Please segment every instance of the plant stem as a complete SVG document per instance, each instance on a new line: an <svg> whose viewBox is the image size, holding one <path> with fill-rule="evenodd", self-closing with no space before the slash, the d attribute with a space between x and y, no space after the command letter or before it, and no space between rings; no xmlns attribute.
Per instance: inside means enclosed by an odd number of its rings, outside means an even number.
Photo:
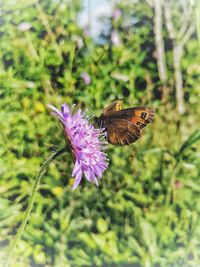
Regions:
<svg viewBox="0 0 200 267"><path fill-rule="evenodd" d="M167 70L165 58L165 53L163 36L163 31L162 24L163 26L162 17L162 1L153 0L154 10L154 27L155 43L157 55L157 61L159 77L161 81L163 84L163 89L165 90L167 79Z"/></svg>
<svg viewBox="0 0 200 267"><path fill-rule="evenodd" d="M40 169L36 177L33 185L32 190L28 204L23 220L19 228L12 244L11 245L10 250L6 259L3 265L3 267L5 267L9 266L9 264L11 257L12 256L16 246L20 239L22 235L31 213L35 199L36 193L40 184L41 179L50 163L60 155L66 151L66 147L64 147L51 155L43 164Z"/></svg>

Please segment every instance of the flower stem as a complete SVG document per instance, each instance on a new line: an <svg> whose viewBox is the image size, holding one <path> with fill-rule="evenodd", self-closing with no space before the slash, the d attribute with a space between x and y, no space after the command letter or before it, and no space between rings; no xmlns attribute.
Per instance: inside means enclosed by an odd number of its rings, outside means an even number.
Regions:
<svg viewBox="0 0 200 267"><path fill-rule="evenodd" d="M16 246L20 239L22 235L31 213L32 209L35 199L36 193L38 189L41 179L50 163L60 155L66 151L66 147L64 147L51 155L43 164L40 169L36 177L33 185L32 190L28 204L23 220L19 228L12 244L11 245L7 258L2 266L5 267L9 266L9 264L11 257L12 256Z"/></svg>

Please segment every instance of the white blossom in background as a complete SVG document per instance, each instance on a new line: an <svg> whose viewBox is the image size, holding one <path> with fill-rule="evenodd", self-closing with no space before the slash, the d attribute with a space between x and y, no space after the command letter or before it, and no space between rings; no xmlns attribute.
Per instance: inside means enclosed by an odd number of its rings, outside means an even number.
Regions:
<svg viewBox="0 0 200 267"><path fill-rule="evenodd" d="M112 31L111 36L111 40L113 45L117 47L120 46L121 43L119 33L115 31Z"/></svg>
<svg viewBox="0 0 200 267"><path fill-rule="evenodd" d="M18 26L17 28L21 31L23 32L27 31L32 27L31 23L27 22L21 22Z"/></svg>

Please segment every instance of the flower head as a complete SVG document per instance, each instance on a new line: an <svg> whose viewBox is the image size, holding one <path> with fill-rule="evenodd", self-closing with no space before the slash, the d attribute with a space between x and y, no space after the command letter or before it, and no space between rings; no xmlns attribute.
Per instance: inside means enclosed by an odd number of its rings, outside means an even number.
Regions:
<svg viewBox="0 0 200 267"><path fill-rule="evenodd" d="M100 141L98 138L104 136L102 129L95 129L93 125L89 123L88 119L86 119L84 113L80 109L73 114L66 103L61 106L61 111L57 110L54 106L48 105L54 112L58 117L63 127L66 136L69 140L75 160L75 165L73 170L72 175L75 179L73 187L74 190L78 186L84 174L88 181L90 182L94 181L98 186L98 178L100 178L108 165L108 161L105 154L102 150L104 147L105 142Z"/></svg>
<svg viewBox="0 0 200 267"><path fill-rule="evenodd" d="M81 78L82 77L84 83L87 85L89 85L91 82L91 78L89 74L84 72L81 74Z"/></svg>
<svg viewBox="0 0 200 267"><path fill-rule="evenodd" d="M113 20L118 20L119 17L121 17L121 10L119 9L115 9L113 12L112 17L115 19Z"/></svg>

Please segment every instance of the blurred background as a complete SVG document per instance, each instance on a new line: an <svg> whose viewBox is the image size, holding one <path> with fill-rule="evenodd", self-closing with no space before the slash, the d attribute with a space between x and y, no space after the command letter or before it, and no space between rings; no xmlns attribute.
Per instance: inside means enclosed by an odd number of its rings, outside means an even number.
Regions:
<svg viewBox="0 0 200 267"><path fill-rule="evenodd" d="M11 267L32 267L105 266L162 267L200 267L200 142L199 108L200 92L200 4L198 0L131 0L116 1L96 0L74 1L66 0L0 0L0 19L0 162L0 265L6 256L10 245L24 215L34 178L43 161L56 149L63 147L65 140L58 122L50 114L46 104L50 103L59 108L64 101L70 105L74 103L89 107L88 114L99 116L103 108L116 99L123 100L125 107L145 105L156 109L155 121L144 130L142 138L133 145L122 147L109 145L107 151L110 163L98 187L83 181L75 191L71 189L73 182L71 175L73 160L70 154L64 154L52 164L43 178L29 222L12 258Z"/></svg>

